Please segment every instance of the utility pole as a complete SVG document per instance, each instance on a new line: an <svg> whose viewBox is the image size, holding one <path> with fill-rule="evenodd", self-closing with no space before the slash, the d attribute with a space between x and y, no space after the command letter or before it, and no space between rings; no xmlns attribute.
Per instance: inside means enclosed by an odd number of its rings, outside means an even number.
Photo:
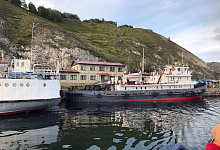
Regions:
<svg viewBox="0 0 220 150"><path fill-rule="evenodd" d="M30 72L31 72L32 58L32 53L33 45L34 31L34 27L36 27L38 23L36 25L33 21L32 32L31 45L31 53L30 60L31 58L30 63Z"/></svg>

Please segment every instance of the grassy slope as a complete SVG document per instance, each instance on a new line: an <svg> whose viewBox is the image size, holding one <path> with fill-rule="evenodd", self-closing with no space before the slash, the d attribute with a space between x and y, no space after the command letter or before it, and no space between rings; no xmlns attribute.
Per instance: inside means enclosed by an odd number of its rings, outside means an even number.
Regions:
<svg viewBox="0 0 220 150"><path fill-rule="evenodd" d="M207 64L215 73L220 74L220 62L208 62Z"/></svg>
<svg viewBox="0 0 220 150"><path fill-rule="evenodd" d="M28 12L28 11L15 6L3 0L0 0L0 14L6 21L6 26L8 30L11 40L16 43L23 45L30 44L32 23L34 22L40 24L39 26L50 28L54 28L54 30L59 30L68 34L74 35L76 38L81 40L85 47L91 50L94 55L99 56L104 60L108 61L112 61L125 63L128 67L128 69L132 69L134 67L140 69L140 62L142 58L142 50L145 46L145 50L146 66L145 64L146 71L150 71L154 67L162 66L168 63L168 58L172 61L180 60L182 58L178 55L184 50L180 46L153 32L149 32L148 30L136 28L130 28L124 27L120 28L110 24L105 23L101 24L94 24L77 21L76 20L64 19L62 23L55 23ZM155 54L159 56L162 59L155 59ZM70 47L70 45L64 45L62 46ZM190 60L183 60L187 61L191 64ZM139 42L143 45L138 45Z"/></svg>

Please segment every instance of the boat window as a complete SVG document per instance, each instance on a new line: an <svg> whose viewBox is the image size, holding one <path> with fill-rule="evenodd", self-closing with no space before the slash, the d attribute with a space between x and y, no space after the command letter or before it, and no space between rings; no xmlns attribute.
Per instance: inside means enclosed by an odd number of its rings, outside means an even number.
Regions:
<svg viewBox="0 0 220 150"><path fill-rule="evenodd" d="M136 89L138 89L137 86Z"/></svg>
<svg viewBox="0 0 220 150"><path fill-rule="evenodd" d="M21 66L24 67L24 62L21 62Z"/></svg>
<svg viewBox="0 0 220 150"><path fill-rule="evenodd" d="M126 91L126 86L125 89Z"/></svg>
<svg viewBox="0 0 220 150"><path fill-rule="evenodd" d="M141 88L142 90L142 87Z"/></svg>
<svg viewBox="0 0 220 150"><path fill-rule="evenodd" d="M1 82L0 85L1 87Z"/></svg>
<svg viewBox="0 0 220 150"><path fill-rule="evenodd" d="M12 86L15 87L16 87L16 83L13 83Z"/></svg>
<svg viewBox="0 0 220 150"><path fill-rule="evenodd" d="M30 87L30 83L27 83L26 86L29 87Z"/></svg>
<svg viewBox="0 0 220 150"><path fill-rule="evenodd" d="M145 88L146 90L146 87Z"/></svg>
<svg viewBox="0 0 220 150"><path fill-rule="evenodd" d="M177 68L178 71L180 71L180 68Z"/></svg>
<svg viewBox="0 0 220 150"><path fill-rule="evenodd" d="M46 87L46 83L44 83L43 86Z"/></svg>
<svg viewBox="0 0 220 150"><path fill-rule="evenodd" d="M20 83L20 87L23 87L23 83Z"/></svg>
<svg viewBox="0 0 220 150"><path fill-rule="evenodd" d="M10 85L7 83L5 83L5 87L8 87Z"/></svg>

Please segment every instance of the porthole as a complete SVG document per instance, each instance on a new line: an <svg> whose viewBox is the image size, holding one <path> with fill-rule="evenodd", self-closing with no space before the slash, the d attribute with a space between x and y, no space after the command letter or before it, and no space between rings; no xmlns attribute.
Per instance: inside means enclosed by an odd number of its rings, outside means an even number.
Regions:
<svg viewBox="0 0 220 150"><path fill-rule="evenodd" d="M18 85L15 83L13 83L12 86L15 87Z"/></svg>
<svg viewBox="0 0 220 150"><path fill-rule="evenodd" d="M46 87L46 83L44 83L43 86Z"/></svg>
<svg viewBox="0 0 220 150"><path fill-rule="evenodd" d="M29 87L30 87L30 83L27 83L26 86Z"/></svg>
<svg viewBox="0 0 220 150"><path fill-rule="evenodd" d="M20 87L23 87L23 83L20 83Z"/></svg>
<svg viewBox="0 0 220 150"><path fill-rule="evenodd" d="M5 87L8 87L10 85L7 83L5 83Z"/></svg>

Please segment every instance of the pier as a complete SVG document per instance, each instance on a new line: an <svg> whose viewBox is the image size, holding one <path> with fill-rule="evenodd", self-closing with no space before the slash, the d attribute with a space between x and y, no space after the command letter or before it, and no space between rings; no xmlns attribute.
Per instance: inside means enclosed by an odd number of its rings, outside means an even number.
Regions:
<svg viewBox="0 0 220 150"><path fill-rule="evenodd" d="M203 97L220 97L220 89L218 88L212 88L208 89L204 94Z"/></svg>

